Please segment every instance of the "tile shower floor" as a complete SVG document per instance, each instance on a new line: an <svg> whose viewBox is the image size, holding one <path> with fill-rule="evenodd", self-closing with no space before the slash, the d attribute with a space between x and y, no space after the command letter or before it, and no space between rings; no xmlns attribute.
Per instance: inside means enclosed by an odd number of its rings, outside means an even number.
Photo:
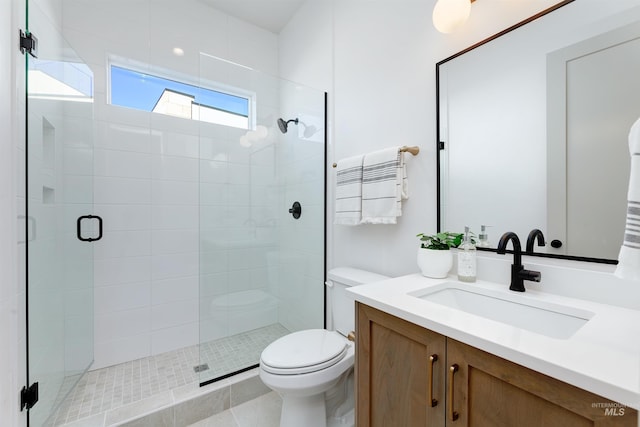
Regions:
<svg viewBox="0 0 640 427"><path fill-rule="evenodd" d="M261 352L269 343L290 332L280 324L274 324L265 327L228 337L197 345L88 372L66 398L52 418L50 425L59 426L98 414L151 397L157 394L183 386L211 379L257 364ZM204 363L208 364L208 369L199 374L195 372L194 367Z"/></svg>

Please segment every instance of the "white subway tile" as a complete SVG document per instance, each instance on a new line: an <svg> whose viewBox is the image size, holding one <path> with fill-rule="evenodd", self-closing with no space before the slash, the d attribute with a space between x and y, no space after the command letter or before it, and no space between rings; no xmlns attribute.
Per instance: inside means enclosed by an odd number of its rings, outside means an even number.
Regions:
<svg viewBox="0 0 640 427"><path fill-rule="evenodd" d="M199 202L199 191L198 182L157 180L154 180L152 184L152 199L154 204L165 205L197 205Z"/></svg>
<svg viewBox="0 0 640 427"><path fill-rule="evenodd" d="M221 183L223 184L229 182L229 166L226 160L226 156L219 161L217 160L200 160L200 170L199 176L200 182L211 183Z"/></svg>
<svg viewBox="0 0 640 427"><path fill-rule="evenodd" d="M242 184L248 185L251 183L252 173L255 168L254 166L253 168L246 164L230 163L228 167L228 176L229 182L237 185Z"/></svg>
<svg viewBox="0 0 640 427"><path fill-rule="evenodd" d="M94 253L95 259L144 256L151 255L151 231L105 231L102 239L94 243Z"/></svg>
<svg viewBox="0 0 640 427"><path fill-rule="evenodd" d="M135 178L151 178L151 156L150 154L127 151L96 149L94 154L95 160L95 176Z"/></svg>
<svg viewBox="0 0 640 427"><path fill-rule="evenodd" d="M198 326L198 322L165 329L156 330L151 335L151 351L153 355L197 344L199 335Z"/></svg>
<svg viewBox="0 0 640 427"><path fill-rule="evenodd" d="M63 188L59 188L55 183L45 180L42 185L47 187L47 199L53 201L50 203L90 203L94 196L94 183L91 176L75 175L65 175ZM36 195L44 194L44 188L38 188Z"/></svg>
<svg viewBox="0 0 640 427"><path fill-rule="evenodd" d="M94 370L124 362L134 360L151 355L151 336L147 333L119 339L100 341L96 341L95 346L95 360L92 369Z"/></svg>
<svg viewBox="0 0 640 427"><path fill-rule="evenodd" d="M155 179L169 180L192 181L198 182L199 178L199 161L194 158L179 157L163 155L153 155L153 166L152 177Z"/></svg>
<svg viewBox="0 0 640 427"><path fill-rule="evenodd" d="M182 277L174 279L155 280L152 285L152 305L169 304L175 301L194 299L199 297L199 276L192 276L190 277Z"/></svg>
<svg viewBox="0 0 640 427"><path fill-rule="evenodd" d="M198 252L193 253L186 253L166 255L157 255L152 257L152 276L153 280L183 277L188 277L198 275Z"/></svg>
<svg viewBox="0 0 640 427"><path fill-rule="evenodd" d="M236 248L228 250L228 268L231 272L231 270L244 270L250 268L252 251L251 247L247 246L246 248Z"/></svg>
<svg viewBox="0 0 640 427"><path fill-rule="evenodd" d="M94 202L100 204L147 204L151 203L151 179L138 179L105 177L94 177Z"/></svg>
<svg viewBox="0 0 640 427"><path fill-rule="evenodd" d="M270 278L268 268L257 268L250 270L250 279L251 285L249 286L253 289L263 289L268 288L273 286L274 284L269 282Z"/></svg>
<svg viewBox="0 0 640 427"><path fill-rule="evenodd" d="M178 253L193 253L198 251L199 245L199 238L197 230L153 230L151 239L152 255L162 255Z"/></svg>
<svg viewBox="0 0 640 427"><path fill-rule="evenodd" d="M214 251L206 250L208 251L200 251L200 268L201 274L209 274L222 273L227 271L228 259L228 253L222 250Z"/></svg>
<svg viewBox="0 0 640 427"><path fill-rule="evenodd" d="M199 282L199 295L200 299L205 300L206 298L224 294L229 292L228 277L228 272L221 272L223 273L209 274L201 274Z"/></svg>
<svg viewBox="0 0 640 427"><path fill-rule="evenodd" d="M159 131L157 130L153 133L157 133L158 139L154 138L154 143L152 148L155 154L173 156L194 158L197 159L200 154L200 139L198 135L187 134L168 131Z"/></svg>
<svg viewBox="0 0 640 427"><path fill-rule="evenodd" d="M65 147L84 148L92 149L94 145L93 121L85 118L77 117L64 117L60 122L54 123L58 128L57 132L61 132L62 129L72 129L73 131L64 133L64 137L63 139ZM28 138L31 139L31 133ZM30 143L30 149L32 146Z"/></svg>
<svg viewBox="0 0 640 427"><path fill-rule="evenodd" d="M94 283L96 287L121 284L147 281L151 279L151 257L131 257L121 258L99 259L95 260L94 265Z"/></svg>
<svg viewBox="0 0 640 427"><path fill-rule="evenodd" d="M220 320L219 318L204 318L200 320L199 329L199 334L201 342L205 342L227 337L229 334L229 321L225 319Z"/></svg>
<svg viewBox="0 0 640 427"><path fill-rule="evenodd" d="M246 269L244 270L229 271L229 292L235 292L245 290L252 289L251 282L251 271Z"/></svg>
<svg viewBox="0 0 640 427"><path fill-rule="evenodd" d="M228 159L228 153L229 143L225 140L226 136L226 129L222 131L220 130L227 127L221 126L217 126L213 131L204 130L204 128L207 124L203 124L203 132L199 139L199 158L209 160L213 160L224 161Z"/></svg>
<svg viewBox="0 0 640 427"><path fill-rule="evenodd" d="M197 205L155 205L152 212L151 223L154 230L167 229L197 229L198 227L199 209Z"/></svg>
<svg viewBox="0 0 640 427"><path fill-rule="evenodd" d="M152 206L148 204L144 205L124 204L97 204L93 206L95 214L103 217L103 226L105 231L140 230L151 229L151 218Z"/></svg>
<svg viewBox="0 0 640 427"><path fill-rule="evenodd" d="M169 328L195 322L197 322L199 310L198 305L198 299L191 299L189 300L185 300L173 301L169 303L152 306L152 330L156 330Z"/></svg>
<svg viewBox="0 0 640 427"><path fill-rule="evenodd" d="M64 166L64 170L66 174L75 175L92 175L94 172L94 149L89 148L64 147L64 158L63 162Z"/></svg>
<svg viewBox="0 0 640 427"><path fill-rule="evenodd" d="M229 185L227 184L215 183L201 182L199 185L199 198L200 204L205 205L216 205L218 206L227 204Z"/></svg>
<svg viewBox="0 0 640 427"><path fill-rule="evenodd" d="M125 338L150 332L151 328L151 308L148 306L142 308L99 314L95 316L95 342L101 342Z"/></svg>
<svg viewBox="0 0 640 427"><path fill-rule="evenodd" d="M149 306L151 302L151 282L142 282L140 283L130 283L123 285L108 286L96 287L94 291L95 309L96 314L101 314L110 313L118 311L127 310Z"/></svg>
<svg viewBox="0 0 640 427"><path fill-rule="evenodd" d="M251 202L252 192L251 186L247 184L243 185L238 185L230 184L228 187L228 204L231 206L249 206Z"/></svg>
<svg viewBox="0 0 640 427"><path fill-rule="evenodd" d="M151 137L148 123L150 113L128 109L120 107L105 106L109 110L115 110L119 112L129 113L128 115L130 124L118 122L113 122L97 121L98 136L95 142L96 148L128 151L142 153L150 153L150 141Z"/></svg>
<svg viewBox="0 0 640 427"><path fill-rule="evenodd" d="M199 209L199 224L201 232L217 231L222 227L226 226L226 219L229 215L227 206L218 205L201 205ZM214 242L220 240L220 237L210 236L210 241ZM206 234L211 235L211 232Z"/></svg>

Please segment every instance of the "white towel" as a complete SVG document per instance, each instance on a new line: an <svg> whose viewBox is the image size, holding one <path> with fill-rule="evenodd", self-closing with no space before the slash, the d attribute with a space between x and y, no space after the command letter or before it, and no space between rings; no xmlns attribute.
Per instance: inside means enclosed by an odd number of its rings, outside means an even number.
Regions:
<svg viewBox="0 0 640 427"><path fill-rule="evenodd" d="M408 183L403 154L397 146L365 155L363 165L362 204L362 224L397 224L397 217L402 216L402 200L408 199Z"/></svg>
<svg viewBox="0 0 640 427"><path fill-rule="evenodd" d="M360 155L337 161L336 171L335 212L334 224L345 225L357 225L361 223L362 197L363 155Z"/></svg>
<svg viewBox="0 0 640 427"><path fill-rule="evenodd" d="M624 239L618 258L619 262L615 272L615 276L625 279L636 280L640 280L640 118L632 126L629 135L629 148L631 156L631 164L628 194L628 203L627 218Z"/></svg>

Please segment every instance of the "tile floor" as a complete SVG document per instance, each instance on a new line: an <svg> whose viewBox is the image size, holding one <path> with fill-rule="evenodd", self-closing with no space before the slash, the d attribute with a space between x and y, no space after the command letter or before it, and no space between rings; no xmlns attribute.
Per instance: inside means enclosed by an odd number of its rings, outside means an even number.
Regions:
<svg viewBox="0 0 640 427"><path fill-rule="evenodd" d="M280 422L280 417L282 402L278 394L274 392L270 392L259 397L219 413L206 419L190 425L189 427L278 427Z"/></svg>
<svg viewBox="0 0 640 427"><path fill-rule="evenodd" d="M87 418L178 389L184 386L204 381L257 364L262 351L270 342L290 332L278 323L251 331L203 344L201 348L197 345L88 372L78 383L46 425L59 426ZM194 371L194 366L206 363L209 369L199 374Z"/></svg>
<svg viewBox="0 0 640 427"><path fill-rule="evenodd" d="M200 351L200 363L206 363L209 369L201 373L200 378L201 382L220 377L221 376L259 363L261 352L272 342L281 337L291 332L281 325L277 323L262 328L206 343L201 346Z"/></svg>

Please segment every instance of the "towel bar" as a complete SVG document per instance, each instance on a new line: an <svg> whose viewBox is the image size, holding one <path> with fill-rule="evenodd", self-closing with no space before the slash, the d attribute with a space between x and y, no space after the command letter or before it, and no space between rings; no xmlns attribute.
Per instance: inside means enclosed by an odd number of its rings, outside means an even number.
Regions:
<svg viewBox="0 0 640 427"><path fill-rule="evenodd" d="M415 156L419 154L420 148L417 146L402 146L399 151L402 152L408 152ZM333 168L335 168L337 167L337 163L333 163Z"/></svg>

